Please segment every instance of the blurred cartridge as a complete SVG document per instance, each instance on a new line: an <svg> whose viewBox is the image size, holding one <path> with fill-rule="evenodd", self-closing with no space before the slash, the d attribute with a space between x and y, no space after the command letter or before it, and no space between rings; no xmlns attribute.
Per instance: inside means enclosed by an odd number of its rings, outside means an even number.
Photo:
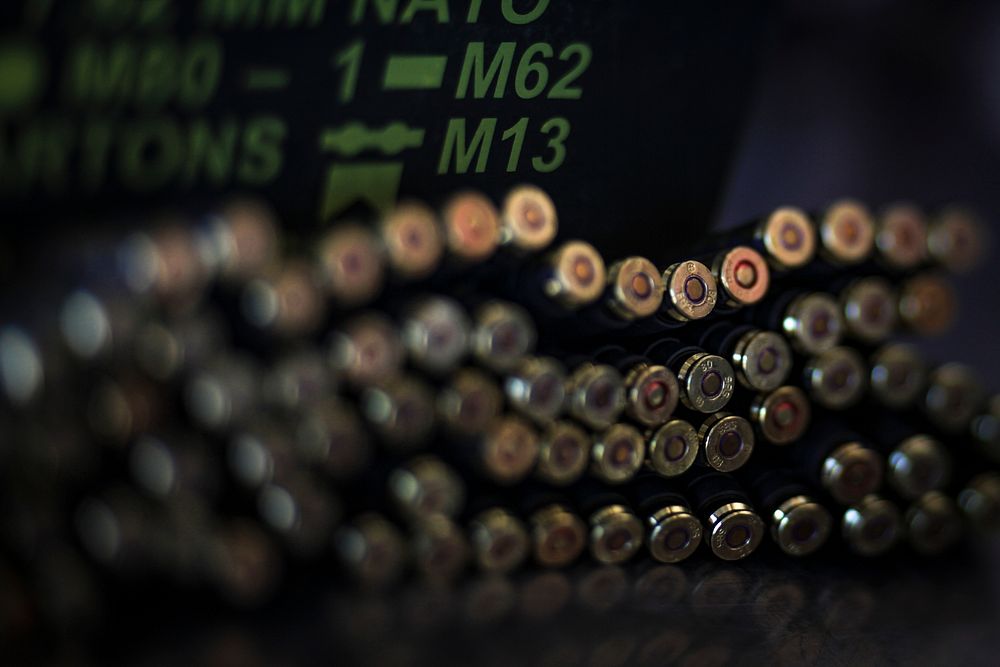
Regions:
<svg viewBox="0 0 1000 667"><path fill-rule="evenodd" d="M585 362L576 366L566 382L566 404L568 413L592 429L606 429L619 418L625 406L625 394L624 381L620 373L611 365Z"/></svg>
<svg viewBox="0 0 1000 667"><path fill-rule="evenodd" d="M401 376L383 384L365 389L360 397L361 412L372 429L387 446L398 449L411 449L426 443L435 428L435 414L433 393L425 383L411 376Z"/></svg>
<svg viewBox="0 0 1000 667"><path fill-rule="evenodd" d="M696 552L702 540L702 524L695 515L686 498L667 481L655 473L646 471L640 474L629 488L630 499L640 516L644 517L647 530L646 543L651 556L661 563L676 563L686 559Z"/></svg>
<svg viewBox="0 0 1000 667"><path fill-rule="evenodd" d="M990 532L994 533L1000 530L1000 473L991 471L978 474L971 478L960 490L957 497L957 503L974 528L982 532Z"/></svg>
<svg viewBox="0 0 1000 667"><path fill-rule="evenodd" d="M521 360L533 352L537 335L534 323L529 314L520 307L504 301L494 300L485 303L476 310L470 338L470 346L475 359L486 368L498 373L505 373L513 371Z"/></svg>
<svg viewBox="0 0 1000 667"><path fill-rule="evenodd" d="M128 486L115 483L97 493L85 494L66 507L66 515L51 516L44 510L12 517L16 530L9 531L5 541L24 540L26 544L13 546L19 550L31 540L16 534L35 530L31 568L37 577L45 577L59 573L37 572L42 564L53 566L52 555L68 538L80 546L91 562L98 565L100 570L116 579L134 582L139 579L187 576L174 568L178 565L174 548L166 522L167 513L164 507L144 497ZM17 522L31 519L44 520L56 519L64 525L53 531L54 526L15 526ZM63 585L75 585L81 582L64 581ZM35 593L45 595L45 590ZM75 593L62 591L63 595Z"/></svg>
<svg viewBox="0 0 1000 667"><path fill-rule="evenodd" d="M621 484L631 479L641 468L646 456L646 443L644 437L634 426L624 423L616 423L594 436L591 448L591 475L609 484Z"/></svg>
<svg viewBox="0 0 1000 667"><path fill-rule="evenodd" d="M899 272L908 272L920 267L925 263L928 257L928 224L923 212L915 205L908 203L898 203L887 207L879 217L876 228L875 243L878 260L891 270Z"/></svg>
<svg viewBox="0 0 1000 667"><path fill-rule="evenodd" d="M538 252L547 247L554 239L558 231L558 217L555 205L547 193L542 189L532 185L519 185L508 191L501 206L500 223L500 239L502 244L522 252Z"/></svg>
<svg viewBox="0 0 1000 667"><path fill-rule="evenodd" d="M42 395L47 381L45 376L54 369L47 368L41 347L29 331L19 325L5 325L0 328L0 389L6 404L18 408L25 408L35 403Z"/></svg>
<svg viewBox="0 0 1000 667"><path fill-rule="evenodd" d="M499 213L493 203L485 196L477 192L467 191L452 196L444 205L441 215L446 245L450 256L456 263L464 265L479 264L493 256L499 245L501 238Z"/></svg>
<svg viewBox="0 0 1000 667"><path fill-rule="evenodd" d="M257 511L264 524L278 534L296 556L303 558L314 558L324 551L332 538L333 530L341 518L342 508L339 501L324 484L305 471L297 471L293 474L280 475L260 488L257 493Z"/></svg>
<svg viewBox="0 0 1000 667"><path fill-rule="evenodd" d="M209 222L197 231L200 251L207 261L225 281L240 282L263 276L278 260L280 253L277 223L270 208L258 201L247 199L237 199L225 205L217 215L209 218Z"/></svg>
<svg viewBox="0 0 1000 667"><path fill-rule="evenodd" d="M590 435L575 423L563 419L551 423L541 436L539 447L538 460L535 475L538 479L556 486L565 486L579 479L587 470L590 459L590 451L592 444Z"/></svg>
<svg viewBox="0 0 1000 667"><path fill-rule="evenodd" d="M399 330L381 313L370 312L352 318L329 336L329 362L334 371L356 386L372 385L388 381L401 371L405 358L405 352Z"/></svg>
<svg viewBox="0 0 1000 667"><path fill-rule="evenodd" d="M886 461L885 478L892 490L902 498L911 501L931 491L945 488L949 481L952 467L951 457L941 442L931 435L919 432L911 422L894 413L878 410L862 412L854 418L854 426L865 434L871 447L881 453Z"/></svg>
<svg viewBox="0 0 1000 667"><path fill-rule="evenodd" d="M660 310L664 297L664 283L659 271L651 261L643 257L633 256L613 263L608 270L608 283L605 306L613 316L625 321L630 321L650 317Z"/></svg>
<svg viewBox="0 0 1000 667"><path fill-rule="evenodd" d="M701 440L696 430L689 422L678 419L672 419L648 435L647 465L661 477L677 477L689 470L698 458L701 444Z"/></svg>
<svg viewBox="0 0 1000 667"><path fill-rule="evenodd" d="M1000 463L1000 395L995 394L987 402L985 408L980 410L978 414L972 420L970 429L975 442L986 457L994 463Z"/></svg>
<svg viewBox="0 0 1000 667"><path fill-rule="evenodd" d="M411 548L414 567L424 577L434 582L443 582L452 581L462 574L468 562L470 549L467 539L459 526L446 516L439 513L421 517L412 525Z"/></svg>
<svg viewBox="0 0 1000 667"><path fill-rule="evenodd" d="M440 375L455 370L469 350L470 324L463 308L456 301L444 296L430 296L418 300L405 309L401 330L402 339L410 360L415 366L431 374Z"/></svg>
<svg viewBox="0 0 1000 667"><path fill-rule="evenodd" d="M386 266L386 254L376 233L361 225L348 223L336 226L319 240L317 247L318 262L326 291L338 304L346 308L355 307L372 301L380 292L385 282Z"/></svg>
<svg viewBox="0 0 1000 667"><path fill-rule="evenodd" d="M233 478L238 482L251 489L258 489L278 478L292 477L300 466L294 444L282 423L272 418L258 415L239 425L227 442L225 453L227 466Z"/></svg>
<svg viewBox="0 0 1000 667"><path fill-rule="evenodd" d="M142 318L142 310L126 293L106 290L80 287L74 290L62 300L58 312L59 332L64 345L76 359L86 363L109 358L131 348L137 329Z"/></svg>
<svg viewBox="0 0 1000 667"><path fill-rule="evenodd" d="M206 502L217 498L222 484L222 471L218 460L209 449L208 443L191 434L172 433L168 435L158 434L145 434L137 438L128 449L128 461L130 476L135 484L150 496L164 501L190 495Z"/></svg>
<svg viewBox="0 0 1000 667"><path fill-rule="evenodd" d="M843 346L837 346L819 353L806 361L803 376L803 384L811 399L819 405L831 410L843 410L859 402L865 392L867 385L868 371L861 355L851 348Z"/></svg>
<svg viewBox="0 0 1000 667"><path fill-rule="evenodd" d="M853 200L840 200L829 206L819 220L819 238L820 242L819 253L827 261L836 266L845 266L859 264L869 257L874 249L875 237L875 225L873 217L865 206Z"/></svg>
<svg viewBox="0 0 1000 667"><path fill-rule="evenodd" d="M177 221L158 225L148 231L138 231L129 235L119 248L116 259L128 288L139 297L151 295L163 306L172 309L188 309L200 300L214 269L212 259L203 254L196 234L187 226Z"/></svg>
<svg viewBox="0 0 1000 667"><path fill-rule="evenodd" d="M939 491L931 491L914 500L906 510L904 516L905 533L910 544L918 553L926 555L937 555L952 547L961 539L963 532L962 516L956 503L950 498Z"/></svg>
<svg viewBox="0 0 1000 667"><path fill-rule="evenodd" d="M408 560L409 555L408 546L404 536L396 526L382 515L370 511L356 517L339 528L334 535L334 548L341 562L359 583L363 587L377 590L387 588L398 580Z"/></svg>
<svg viewBox="0 0 1000 667"><path fill-rule="evenodd" d="M768 307L764 320L759 322L768 328L782 331L795 349L806 354L817 354L836 346L840 342L845 328L840 307L830 295L817 292L796 293L792 292L780 297Z"/></svg>
<svg viewBox="0 0 1000 667"><path fill-rule="evenodd" d="M211 360L188 379L184 388L184 402L188 413L198 425L212 431L224 431L243 421L254 412L257 401L259 369L250 358L229 353Z"/></svg>
<svg viewBox="0 0 1000 667"><path fill-rule="evenodd" d="M901 513L893 502L872 494L863 498L851 506L844 512L841 529L844 540L853 551L861 555L870 557L884 554L896 544L902 535L903 529Z"/></svg>
<svg viewBox="0 0 1000 667"><path fill-rule="evenodd" d="M453 433L463 436L473 436L485 432L500 415L503 407L503 395L498 385L489 375L471 368L463 368L453 375L440 390L437 397L437 410L444 427Z"/></svg>
<svg viewBox="0 0 1000 667"><path fill-rule="evenodd" d="M388 494L402 515L411 519L438 514L450 517L457 517L464 506L466 493L464 483L455 470L433 455L423 455L396 467L389 474L387 481Z"/></svg>
<svg viewBox="0 0 1000 667"><path fill-rule="evenodd" d="M561 362L551 357L525 357L518 362L504 379L504 389L509 404L517 411L535 421L544 424L556 418L563 410L566 398L566 372Z"/></svg>
<svg viewBox="0 0 1000 667"><path fill-rule="evenodd" d="M421 280L432 274L440 265L445 248L445 243L440 224L432 210L424 204L412 201L398 203L379 223L379 233L387 264L395 274L406 280Z"/></svg>
<svg viewBox="0 0 1000 667"><path fill-rule="evenodd" d="M708 534L708 543L714 555L723 560L738 560L749 556L759 545L765 533L764 523L755 511L747 494L733 476L716 471L702 468L692 472L686 484L686 495L690 499Z"/></svg>
<svg viewBox="0 0 1000 667"><path fill-rule="evenodd" d="M717 250L720 244L729 247L739 245L751 246L763 256L775 271L784 271L800 268L810 263L815 256L817 243L815 227L806 214L799 209L791 206L783 206L776 209L764 218L723 234L721 239L710 239L709 244L713 246L710 250Z"/></svg>
<svg viewBox="0 0 1000 667"><path fill-rule="evenodd" d="M667 421L672 414L679 400L679 387L675 374L665 366L645 363L638 363L630 368L625 375L624 381L626 395L625 412L630 418L647 427L657 426Z"/></svg>
<svg viewBox="0 0 1000 667"><path fill-rule="evenodd" d="M788 453L788 460L795 461L798 470L825 490L838 504L854 504L880 488L884 471L884 459L880 454L867 445L861 437L832 418L814 420L803 439L803 443L808 443L808 447L792 447L781 450Z"/></svg>
<svg viewBox="0 0 1000 667"><path fill-rule="evenodd" d="M540 282L541 292L552 304L566 310L573 310L597 301L604 292L607 281L607 272L604 260L600 254L592 245L580 240L571 240L555 248L543 261L536 275ZM554 314L552 306L545 309Z"/></svg>
<svg viewBox="0 0 1000 667"><path fill-rule="evenodd" d="M918 434L905 438L890 451L887 457L887 480L901 497L912 500L927 493L944 487L948 482L951 466L948 454L940 442L928 435Z"/></svg>
<svg viewBox="0 0 1000 667"><path fill-rule="evenodd" d="M856 502L879 488L884 464L881 458L874 451L858 442L853 441L839 444L827 450L821 464L819 477L822 485L836 501L845 504Z"/></svg>
<svg viewBox="0 0 1000 667"><path fill-rule="evenodd" d="M898 309L900 322L916 334L930 336L941 335L951 328L955 320L957 312L957 298L953 288L946 278L936 273L920 273L903 282L899 291Z"/></svg>
<svg viewBox="0 0 1000 667"><path fill-rule="evenodd" d="M204 559L204 568L213 584L219 587L229 601L244 606L260 604L276 589L283 575L284 563L281 554L272 538L259 527L258 523L240 518L227 520L208 536Z"/></svg>
<svg viewBox="0 0 1000 667"><path fill-rule="evenodd" d="M702 347L728 360L732 365L737 379L742 386L755 391L771 391L785 382L792 368L793 360L791 348L783 336L777 332L758 329L749 325L734 326L731 322L720 322L705 332L701 339Z"/></svg>
<svg viewBox="0 0 1000 667"><path fill-rule="evenodd" d="M762 441L777 445L788 445L798 441L808 429L812 415L811 405L805 393L797 387L785 385L769 392L756 395L751 401L749 411L750 421L754 424L757 434Z"/></svg>
<svg viewBox="0 0 1000 667"><path fill-rule="evenodd" d="M304 260L292 259L284 262L264 275L248 283L240 297L240 307L245 320L260 330L290 337L304 336L315 332L326 319L327 305L316 269Z"/></svg>
<svg viewBox="0 0 1000 667"><path fill-rule="evenodd" d="M956 363L946 363L934 369L929 375L927 385L923 395L923 408L928 418L940 429L953 434L967 432L972 420L982 408L985 401L985 393L976 374L970 367Z"/></svg>
<svg viewBox="0 0 1000 667"><path fill-rule="evenodd" d="M158 385L128 368L112 373L101 373L90 382L86 390L89 396L85 406L86 424L92 436L98 441L120 447L137 435L152 430L169 426L172 408L171 402Z"/></svg>
<svg viewBox="0 0 1000 667"><path fill-rule="evenodd" d="M292 426L296 449L304 463L315 466L335 480L343 480L356 476L369 464L373 455L373 443L370 435L364 426L356 409L336 398L330 397L306 404L297 412Z"/></svg>
<svg viewBox="0 0 1000 667"><path fill-rule="evenodd" d="M659 312L664 298L664 285L659 271L651 261L641 256L630 256L612 263L607 269L606 283L601 297L578 309L574 316L572 327L577 335L606 335L612 332L624 332L630 335L642 335L662 330L665 326L654 316Z"/></svg>
<svg viewBox="0 0 1000 667"><path fill-rule="evenodd" d="M799 494L788 498L773 509L770 515L773 521L772 528L772 537L784 553L795 556L803 556L815 552L826 543L831 529L832 519L826 509L806 495Z"/></svg>
<svg viewBox="0 0 1000 667"><path fill-rule="evenodd" d="M336 378L327 365L321 352L317 347L309 345L294 345L279 354L266 371L262 380L261 395L266 403L279 411L292 412L299 410L305 405L324 399L336 391Z"/></svg>
<svg viewBox="0 0 1000 667"><path fill-rule="evenodd" d="M613 366L624 376L625 400L625 413L637 423L650 427L657 426L668 420L679 402L679 388L675 374L665 366L652 363L647 357L627 352L623 347L608 346L595 351L593 359Z"/></svg>
<svg viewBox="0 0 1000 667"><path fill-rule="evenodd" d="M864 343L875 344L882 342L893 333L897 321L898 299L891 285L881 277L869 276L852 281L839 293L843 310L846 333Z"/></svg>
<svg viewBox="0 0 1000 667"><path fill-rule="evenodd" d="M870 358L869 386L872 394L880 403L890 408L899 409L910 406L921 396L927 380L928 369L922 357L917 349L909 345L898 343L891 343L883 346L874 352Z"/></svg>
<svg viewBox="0 0 1000 667"><path fill-rule="evenodd" d="M535 429L526 421L514 415L504 415L497 419L472 443L454 443L461 451L456 454L467 457L471 456L473 465L479 472L498 484L507 485L520 481L530 474L537 461L539 449L539 436Z"/></svg>
<svg viewBox="0 0 1000 667"><path fill-rule="evenodd" d="M485 572L507 573L519 567L529 555L531 546L527 530L521 520L502 507L494 506L478 513L471 521L469 527L469 536L474 558L479 568Z"/></svg>
<svg viewBox="0 0 1000 667"><path fill-rule="evenodd" d="M622 493L608 488L593 480L585 480L573 488L574 501L580 513L588 523L589 531L588 545L591 557L599 563L608 564L622 564L636 555L643 545L644 533L642 522L632 511L626 498Z"/></svg>
<svg viewBox="0 0 1000 667"><path fill-rule="evenodd" d="M571 505L565 496L542 489L533 487L520 494L519 500L522 512L528 517L527 521L531 537L533 557L538 564L547 568L561 568L577 560L587 545L587 528L583 521L570 509Z"/></svg>
<svg viewBox="0 0 1000 667"><path fill-rule="evenodd" d="M986 228L976 215L969 210L960 206L954 205L947 207L938 214L930 225L927 238L929 254L934 261L951 271L962 273L967 272L979 266L987 255L989 244Z"/></svg>
<svg viewBox="0 0 1000 667"><path fill-rule="evenodd" d="M780 270L786 270L799 268L811 262L816 252L816 233L813 224L803 211L793 207L780 207L773 212L756 227L754 237L757 247L769 261L773 268Z"/></svg>
<svg viewBox="0 0 1000 667"><path fill-rule="evenodd" d="M741 471L739 476L770 525L771 536L783 553L793 556L804 556L814 553L826 543L832 530L833 520L828 510L812 498L811 489L804 479L792 470L755 465L751 465Z"/></svg>

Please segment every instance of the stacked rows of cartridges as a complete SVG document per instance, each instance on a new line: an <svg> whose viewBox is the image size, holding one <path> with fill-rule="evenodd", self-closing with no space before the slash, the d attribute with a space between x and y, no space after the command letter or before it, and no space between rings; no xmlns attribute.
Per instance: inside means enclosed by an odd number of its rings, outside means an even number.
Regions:
<svg viewBox="0 0 1000 667"><path fill-rule="evenodd" d="M298 562L321 564L371 586L385 586L408 574L449 581L471 571L508 572L521 567L560 568L584 559L621 564L643 554L669 564L692 558L741 559L762 548L795 556L842 549L864 555L944 551L968 531L1000 523L1000 409L966 366L929 363L897 334L937 335L955 318L955 298L945 274L970 269L983 254L983 227L957 207L928 213L909 205L890 206L876 215L857 202L843 200L812 216L790 206L685 250L663 247L650 227L649 257L606 258L586 241L560 238L555 204L538 188L522 185L497 204L477 192L458 193L439 209L407 202L376 220L338 223L313 238L286 236L265 206L241 199L198 221L168 219L123 236L63 247L35 294L9 302L0 340L3 442L0 457L4 558L32 586L45 587L41 554L60 554L83 576L147 576L216 587L239 601L265 597Z"/></svg>

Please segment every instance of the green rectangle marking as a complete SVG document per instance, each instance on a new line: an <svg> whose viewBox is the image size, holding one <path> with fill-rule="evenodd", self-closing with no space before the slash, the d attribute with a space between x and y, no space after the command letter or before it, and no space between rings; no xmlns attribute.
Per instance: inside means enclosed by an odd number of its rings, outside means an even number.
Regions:
<svg viewBox="0 0 1000 667"><path fill-rule="evenodd" d="M397 55L390 55L387 61L383 82L383 89L388 90L421 89L436 89L441 87L447 62L447 56Z"/></svg>
<svg viewBox="0 0 1000 667"><path fill-rule="evenodd" d="M284 88L290 83L290 76L288 72L284 70L275 68L254 68L247 72L245 81L247 90L275 90Z"/></svg>

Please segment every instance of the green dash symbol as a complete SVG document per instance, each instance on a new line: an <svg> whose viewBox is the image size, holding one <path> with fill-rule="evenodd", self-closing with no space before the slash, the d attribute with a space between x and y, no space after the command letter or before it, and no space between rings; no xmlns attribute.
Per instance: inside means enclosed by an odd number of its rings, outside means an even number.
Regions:
<svg viewBox="0 0 1000 667"><path fill-rule="evenodd" d="M408 148L416 148L422 145L425 133L423 129L410 127L404 123L399 121L388 124L382 129L370 128L359 122L351 122L341 127L324 129L320 135L320 146L323 150L336 152L348 156L356 155L366 148L377 149L387 155L395 155Z"/></svg>
<svg viewBox="0 0 1000 667"><path fill-rule="evenodd" d="M275 90L284 88L290 83L290 76L287 71L275 68L254 68L248 70L246 74L246 88L250 90Z"/></svg>
<svg viewBox="0 0 1000 667"><path fill-rule="evenodd" d="M383 82L383 90L392 90L436 89L441 87L447 62L447 56L397 55L390 55L387 61Z"/></svg>

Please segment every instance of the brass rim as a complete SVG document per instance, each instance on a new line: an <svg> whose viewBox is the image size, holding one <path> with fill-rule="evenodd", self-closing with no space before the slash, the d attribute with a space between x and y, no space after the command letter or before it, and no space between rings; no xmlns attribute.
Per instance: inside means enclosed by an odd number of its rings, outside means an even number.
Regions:
<svg viewBox="0 0 1000 667"><path fill-rule="evenodd" d="M847 200L843 200L833 204L827 211L820 224L820 234L824 255L833 262L841 264L856 264L867 258L874 248L875 232L874 221L868 209L858 202Z"/></svg>
<svg viewBox="0 0 1000 667"><path fill-rule="evenodd" d="M660 273L652 262L642 257L630 257L612 265L608 271L611 294L609 303L611 310L624 319L630 320L651 316L659 310L662 304L664 293L664 285Z"/></svg>
<svg viewBox="0 0 1000 667"><path fill-rule="evenodd" d="M666 287L665 294L671 306L669 312L675 319L686 320L702 319L710 314L715 307L717 300L717 284L714 276L708 267L697 261L689 260L670 266L663 274L663 281Z"/></svg>
<svg viewBox="0 0 1000 667"><path fill-rule="evenodd" d="M751 305L760 301L767 294L770 284L770 275L767 263L757 251L747 246L737 246L721 254L713 264L713 272L717 275L717 280L727 295L729 304L742 306Z"/></svg>
<svg viewBox="0 0 1000 667"><path fill-rule="evenodd" d="M549 195L539 188L529 185L514 187L507 195L502 206L503 243L508 243L522 250L531 252L541 250L550 244L555 237L558 230L558 218L554 204Z"/></svg>
<svg viewBox="0 0 1000 667"><path fill-rule="evenodd" d="M774 211L765 221L758 233L771 262L776 268L784 270L799 268L806 265L814 258L816 250L816 232L812 223L803 211L792 207L782 207Z"/></svg>

